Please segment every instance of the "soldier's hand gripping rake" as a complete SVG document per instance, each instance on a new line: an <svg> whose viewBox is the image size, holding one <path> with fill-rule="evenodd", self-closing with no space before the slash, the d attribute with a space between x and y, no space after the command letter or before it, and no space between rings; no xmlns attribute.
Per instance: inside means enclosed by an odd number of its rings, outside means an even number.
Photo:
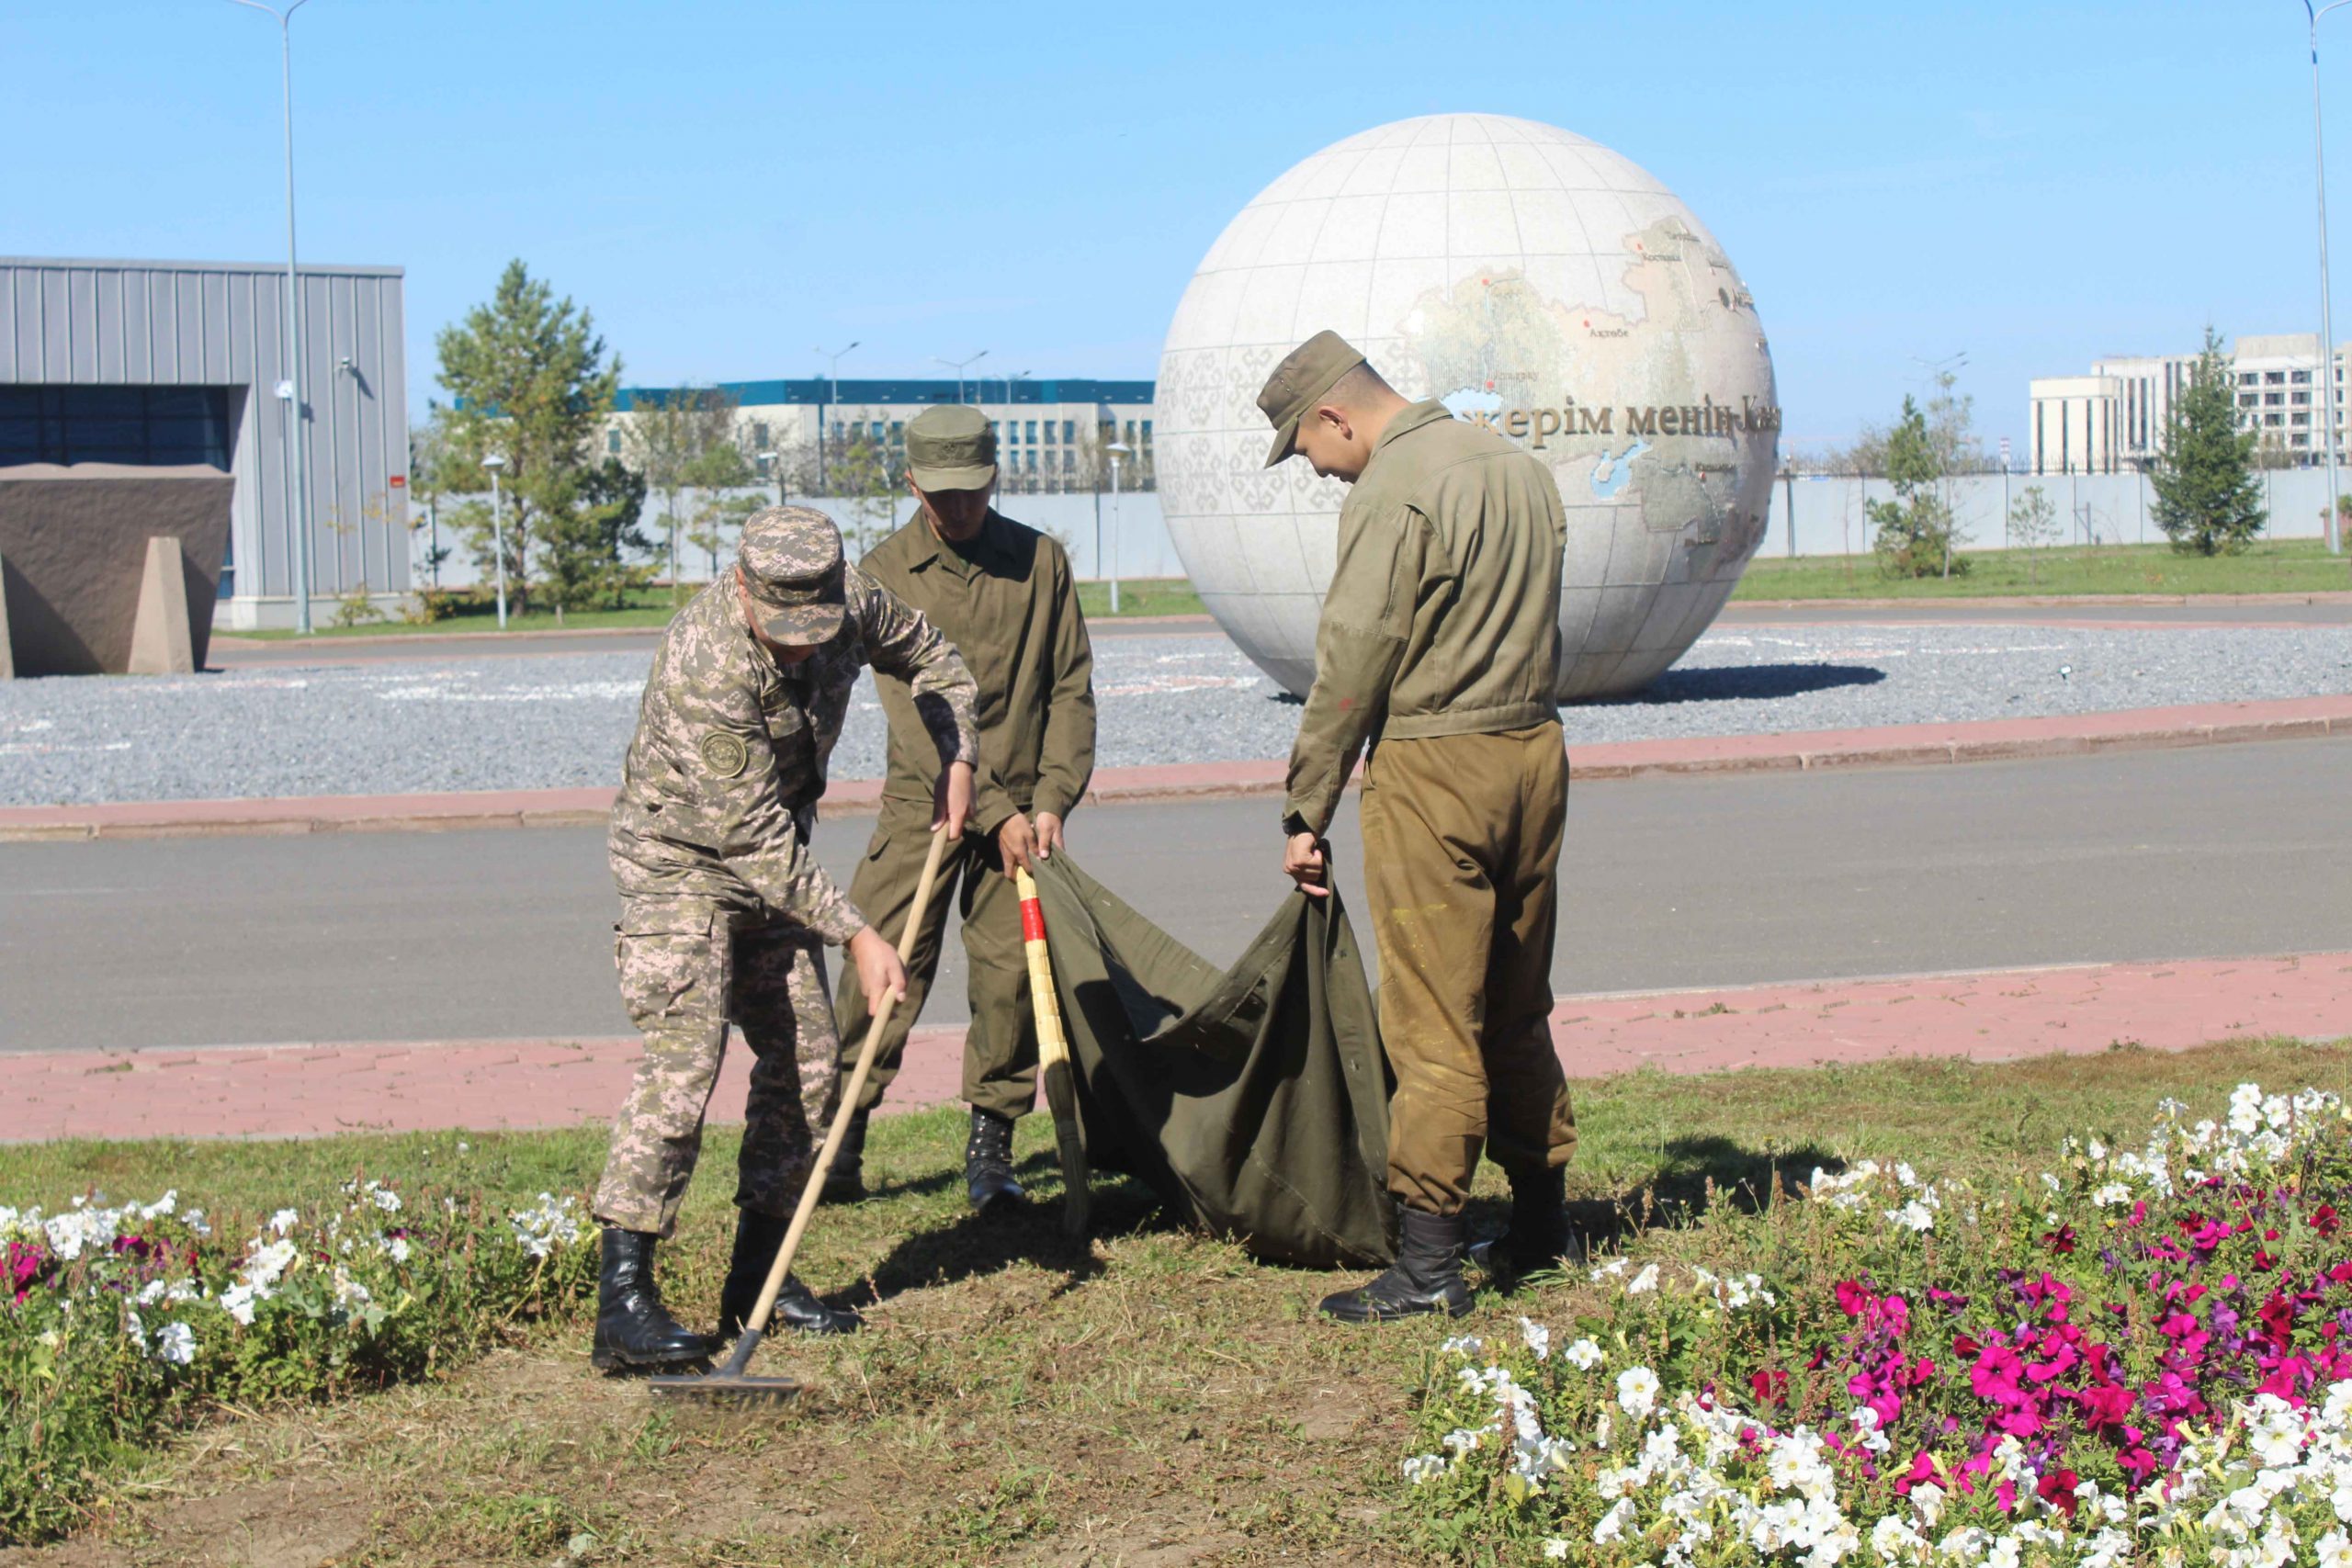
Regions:
<svg viewBox="0 0 2352 1568"><path fill-rule="evenodd" d="M1035 881L1025 868L1017 868L1015 875L1038 1044L1039 1066L1055 1127L1057 1152L1065 1187L1063 1219L1065 1234L1074 1238L1084 1234L1091 1215L1090 1173L1083 1145L1069 1042L1055 987L1042 910Z"/></svg>
<svg viewBox="0 0 2352 1568"><path fill-rule="evenodd" d="M798 1203L756 1303L727 1363L709 1373L653 1376L647 1382L655 1395L718 1402L781 1401L797 1393L802 1386L795 1378L747 1376L747 1364L763 1339L779 1292L813 1213L897 1002L895 995L886 995L876 1009L850 1077L842 1089L835 1116L804 1186ZM910 959L950 838L943 826L934 829L897 950L902 964Z"/></svg>

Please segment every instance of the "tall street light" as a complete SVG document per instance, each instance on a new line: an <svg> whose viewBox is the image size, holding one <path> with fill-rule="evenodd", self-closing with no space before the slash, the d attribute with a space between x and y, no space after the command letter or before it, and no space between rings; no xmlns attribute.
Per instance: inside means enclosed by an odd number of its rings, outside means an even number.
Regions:
<svg viewBox="0 0 2352 1568"><path fill-rule="evenodd" d="M2303 0L2307 11L2313 85L2314 135L2322 321L2319 368L2322 385L2326 479L2324 530L2329 553L2338 553L2342 547L2338 523L2335 364L2332 331L2320 84L2317 25L2321 17L2352 0L2335 0L2315 7L2312 0Z"/></svg>
<svg viewBox="0 0 2352 1568"><path fill-rule="evenodd" d="M290 17L306 0L294 0L282 11L255 0L232 0L235 4L262 11L277 21L281 29L284 133L286 158L288 252L286 340L288 346L287 398L290 407L288 509L289 533L293 543L298 634L308 636L312 630L311 602L312 581L311 532L307 521L306 449L301 388L301 349L297 268L290 61Z"/></svg>
<svg viewBox="0 0 2352 1568"><path fill-rule="evenodd" d="M1113 616L1119 615L1121 604L1117 558L1120 519L1121 464L1123 458L1132 454L1135 449L1123 443L1114 441L1104 448L1111 460L1113 486L1113 513L1109 579L1109 610ZM1098 513L1097 562L1099 570L1102 558L1099 516Z"/></svg>
<svg viewBox="0 0 2352 1568"><path fill-rule="evenodd" d="M819 446L819 494L826 493L827 486L826 464L827 420L828 410L838 400L838 361L861 344L855 340L838 351L827 351L819 346L811 351L830 359L826 400L820 410Z"/></svg>
<svg viewBox="0 0 2352 1568"><path fill-rule="evenodd" d="M500 630L506 630L508 617L506 572L500 474L507 461L502 454L493 453L483 457L481 466L490 472L492 485L495 581L497 625Z"/></svg>
<svg viewBox="0 0 2352 1568"><path fill-rule="evenodd" d="M934 362L949 367L957 372L957 401L959 405L964 401L964 372L966 367L987 355L989 350L983 349L962 361L953 361L941 356L933 356Z"/></svg>

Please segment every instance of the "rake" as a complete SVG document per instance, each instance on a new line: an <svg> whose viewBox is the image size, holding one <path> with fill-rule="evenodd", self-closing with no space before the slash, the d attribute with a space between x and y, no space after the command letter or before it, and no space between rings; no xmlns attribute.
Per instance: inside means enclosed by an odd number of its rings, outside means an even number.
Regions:
<svg viewBox="0 0 2352 1568"><path fill-rule="evenodd" d="M745 1369L763 1339L777 1296L820 1199L820 1192L854 1113L898 998L886 993L875 1011L850 1078L842 1089L835 1116L802 1190L794 1216L768 1272L763 1288L728 1362L708 1373L658 1375L646 1380L655 1396L716 1403L781 1402L798 1394L803 1385L792 1377L751 1377ZM949 840L944 827L935 828L897 950L902 964L910 959Z"/></svg>

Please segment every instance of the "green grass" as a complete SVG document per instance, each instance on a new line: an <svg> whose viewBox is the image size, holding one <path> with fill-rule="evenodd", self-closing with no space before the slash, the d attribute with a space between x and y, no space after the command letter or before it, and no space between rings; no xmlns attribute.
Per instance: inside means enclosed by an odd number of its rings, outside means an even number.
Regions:
<svg viewBox="0 0 2352 1568"><path fill-rule="evenodd" d="M1080 1245L1060 1236L1049 1130L1042 1115L1023 1122L1015 1150L1039 1206L1011 1223L979 1223L962 1203L960 1116L942 1110L876 1122L867 1160L873 1201L819 1213L799 1270L818 1291L866 1305L868 1331L846 1341L775 1343L761 1365L810 1382L796 1407L746 1416L657 1406L635 1382L597 1377L585 1363L586 1325L572 1322L449 1379L327 1406L227 1415L152 1462L80 1538L11 1563L302 1562L607 1563L1127 1562L1427 1562L1396 1474L1429 1355L1451 1331L1510 1337L1520 1313L1563 1323L1589 1301L1579 1284L1481 1297L1470 1320L1351 1330L1315 1319L1315 1300L1351 1277L1257 1265L1234 1246L1160 1226L1145 1194L1121 1180L1097 1190L1095 1235ZM2262 1041L2168 1055L2133 1048L1996 1066L1917 1062L1678 1078L1650 1072L1577 1084L1582 1140L1570 1185L1588 1234L1637 1249L1702 1247L1716 1232L1680 1222L1841 1158L1901 1156L1929 1176L2041 1169L2067 1133L2143 1131L2163 1095L2213 1112L2238 1081L2352 1089L2352 1047ZM543 1134L348 1137L297 1143L66 1144L0 1147L0 1203L57 1202L95 1184L119 1199L179 1188L185 1199L254 1216L361 1171L437 1185L465 1181L513 1201L589 1185L603 1157L600 1129ZM715 1129L662 1278L690 1322L710 1317L725 1262L735 1132ZM1497 1224L1500 1187L1483 1171L1473 1223Z"/></svg>
<svg viewBox="0 0 2352 1568"><path fill-rule="evenodd" d="M1908 581L1882 576L1872 556L1787 558L1761 555L1749 565L1733 596L1738 600L1870 598L1925 599L2041 595L2148 594L2154 595L2232 594L2352 591L2352 559L2329 556L2317 539L2259 543L2238 556L2199 557L2176 554L2167 545L2067 547L2036 552L1966 549L1970 569L1965 574Z"/></svg>
<svg viewBox="0 0 2352 1568"><path fill-rule="evenodd" d="M507 632L662 627L675 612L668 589L656 588L629 594L627 608L568 611L560 625L552 610L510 613ZM316 626L313 637L334 638L410 635L477 637L498 635L494 604L487 596L468 595L456 598L454 614L435 622L415 623L395 618L350 626ZM1187 580L1179 578L1122 581L1120 617L1160 616L1204 614L1204 605ZM1089 619L1110 617L1108 583L1085 582L1079 584L1080 604ZM223 626L215 635L277 641L297 639L299 633L282 629L232 631ZM684 592L689 597L700 585L688 583Z"/></svg>

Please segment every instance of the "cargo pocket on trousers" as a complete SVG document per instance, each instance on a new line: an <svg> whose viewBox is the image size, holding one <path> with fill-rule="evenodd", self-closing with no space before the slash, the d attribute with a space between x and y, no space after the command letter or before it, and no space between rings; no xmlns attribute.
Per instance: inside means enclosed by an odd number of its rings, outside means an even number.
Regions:
<svg viewBox="0 0 2352 1568"><path fill-rule="evenodd" d="M724 986L716 973L719 913L706 900L631 899L625 903L622 919L615 924L615 956L623 1002L632 1021L640 1029L678 1018L707 1004L722 1009Z"/></svg>

